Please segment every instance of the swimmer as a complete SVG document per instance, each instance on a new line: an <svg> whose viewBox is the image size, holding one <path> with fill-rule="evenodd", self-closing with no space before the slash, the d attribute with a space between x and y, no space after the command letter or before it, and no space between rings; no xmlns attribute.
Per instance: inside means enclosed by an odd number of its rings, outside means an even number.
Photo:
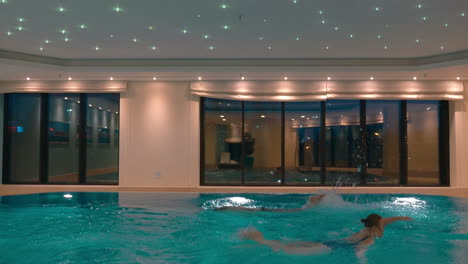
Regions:
<svg viewBox="0 0 468 264"><path fill-rule="evenodd" d="M383 218L379 215L375 214L369 214L366 219L360 220L364 224L364 228L358 232L348 237L341 240L324 242L325 243L303 241L293 242L284 242L277 240L266 240L261 232L253 228L245 229L241 231L240 236L245 239L254 241L260 244L268 246L275 251L282 251L289 254L310 255L325 253L329 252L334 248L349 245L354 245L355 247L357 257L361 260L365 260L365 254L367 247L373 244L376 238L380 238L383 237L385 225L386 226L397 221L406 221L413 220L411 217L401 216L387 218Z"/></svg>
<svg viewBox="0 0 468 264"><path fill-rule="evenodd" d="M215 210L220 211L234 211L255 212L263 211L270 212L294 212L303 211L313 207L319 204L321 200L325 197L325 194L322 194L314 196L309 196L307 203L303 206L299 208L286 209L278 208L274 208L260 207L254 208L239 206L227 206L216 208L215 209Z"/></svg>

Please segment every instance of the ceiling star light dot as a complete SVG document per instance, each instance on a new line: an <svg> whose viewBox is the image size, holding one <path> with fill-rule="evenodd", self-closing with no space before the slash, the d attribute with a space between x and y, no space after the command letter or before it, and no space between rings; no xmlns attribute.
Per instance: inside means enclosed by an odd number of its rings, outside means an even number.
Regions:
<svg viewBox="0 0 468 264"><path fill-rule="evenodd" d="M324 14L324 11L323 10L319 10L318 12L320 15Z"/></svg>
<svg viewBox="0 0 468 264"><path fill-rule="evenodd" d="M80 24L78 27L81 29L86 29L87 27L87 25L85 24Z"/></svg>
<svg viewBox="0 0 468 264"><path fill-rule="evenodd" d="M20 17L16 19L18 20L17 21L21 23L25 21L25 19Z"/></svg>
<svg viewBox="0 0 468 264"><path fill-rule="evenodd" d="M229 7L229 5L225 4L221 4L220 7L222 9L228 9Z"/></svg>
<svg viewBox="0 0 468 264"><path fill-rule="evenodd" d="M155 28L152 26L148 26L148 28L147 26L148 30L153 30Z"/></svg>
<svg viewBox="0 0 468 264"><path fill-rule="evenodd" d="M187 29L183 29L180 31L184 34L187 34L188 32L188 30Z"/></svg>
<svg viewBox="0 0 468 264"><path fill-rule="evenodd" d="M66 34L67 32L67 30L66 29L62 29L58 31L62 34Z"/></svg>
<svg viewBox="0 0 468 264"><path fill-rule="evenodd" d="M299 41L301 38L300 37L296 37L296 41Z"/></svg>
<svg viewBox="0 0 468 264"><path fill-rule="evenodd" d="M204 35L203 36L204 39L209 39L210 37L210 35L206 34Z"/></svg>
<svg viewBox="0 0 468 264"><path fill-rule="evenodd" d="M51 41L47 39L43 41L45 42L44 43L48 44L52 42Z"/></svg>
<svg viewBox="0 0 468 264"><path fill-rule="evenodd" d="M442 51L445 47L444 46L440 46L440 48Z"/></svg>
<svg viewBox="0 0 468 264"><path fill-rule="evenodd" d="M421 9L423 5L422 4L418 4L417 6L420 10Z"/></svg>
<svg viewBox="0 0 468 264"><path fill-rule="evenodd" d="M464 17L465 16L465 12L461 12L460 15L460 16Z"/></svg>
<svg viewBox="0 0 468 264"><path fill-rule="evenodd" d="M378 12L382 9L379 7L375 7L374 10Z"/></svg>
<svg viewBox="0 0 468 264"><path fill-rule="evenodd" d="M327 22L325 20L321 20L321 23L324 24Z"/></svg>
<svg viewBox="0 0 468 264"><path fill-rule="evenodd" d="M350 38L354 38L354 35L352 34L349 35Z"/></svg>
<svg viewBox="0 0 468 264"><path fill-rule="evenodd" d="M117 13L123 12L123 9L118 5L117 5L113 7L113 10Z"/></svg>
<svg viewBox="0 0 468 264"><path fill-rule="evenodd" d="M39 50L42 51L45 49L42 47L40 47Z"/></svg>
<svg viewBox="0 0 468 264"><path fill-rule="evenodd" d="M18 26L17 29L19 31L23 31L24 29L24 27L20 26Z"/></svg>
<svg viewBox="0 0 468 264"><path fill-rule="evenodd" d="M198 80L202 80L202 77L200 76L199 75Z"/></svg>
<svg viewBox="0 0 468 264"><path fill-rule="evenodd" d="M57 11L61 13L62 13L66 12L66 8L62 7L64 6L60 6L56 8Z"/></svg>
<svg viewBox="0 0 468 264"><path fill-rule="evenodd" d="M442 26L447 27L448 27L448 24L447 23Z"/></svg>
<svg viewBox="0 0 468 264"><path fill-rule="evenodd" d="M382 38L382 35L377 35L377 38L380 39Z"/></svg>
<svg viewBox="0 0 468 264"><path fill-rule="evenodd" d="M30 77L28 77L25 79L29 81L30 79Z"/></svg>
<svg viewBox="0 0 468 264"><path fill-rule="evenodd" d="M413 77L413 80L417 80L417 77Z"/></svg>
<svg viewBox="0 0 468 264"><path fill-rule="evenodd" d="M7 4L8 1L6 0L1 0L0 2L3 4Z"/></svg>
<svg viewBox="0 0 468 264"><path fill-rule="evenodd" d="M209 46L209 50L214 50L216 48L213 46Z"/></svg>
<svg viewBox="0 0 468 264"><path fill-rule="evenodd" d="M97 51L101 50L101 47L97 46L96 46L93 48Z"/></svg>
<svg viewBox="0 0 468 264"><path fill-rule="evenodd" d="M152 46L151 48L152 50L156 50L159 49L155 46Z"/></svg>
<svg viewBox="0 0 468 264"><path fill-rule="evenodd" d="M67 37L66 38L65 36L64 41L67 42L71 41L71 39Z"/></svg>
<svg viewBox="0 0 468 264"><path fill-rule="evenodd" d="M137 38L133 38L132 40L133 42L137 42L139 40Z"/></svg>
<svg viewBox="0 0 468 264"><path fill-rule="evenodd" d="M340 30L339 29L339 27L335 26L334 29L336 31Z"/></svg>
<svg viewBox="0 0 468 264"><path fill-rule="evenodd" d="M224 25L221 27L225 30L229 30L230 28L230 26L228 25Z"/></svg>
<svg viewBox="0 0 468 264"><path fill-rule="evenodd" d="M460 80L460 77L456 77L457 80Z"/></svg>
<svg viewBox="0 0 468 264"><path fill-rule="evenodd" d="M157 80L157 77L153 77L153 80Z"/></svg>
<svg viewBox="0 0 468 264"><path fill-rule="evenodd" d="M427 21L428 19L429 18L425 16L421 18L423 21Z"/></svg>
<svg viewBox="0 0 468 264"><path fill-rule="evenodd" d="M7 30L6 35L11 36L12 34L12 32L11 31L8 31Z"/></svg>

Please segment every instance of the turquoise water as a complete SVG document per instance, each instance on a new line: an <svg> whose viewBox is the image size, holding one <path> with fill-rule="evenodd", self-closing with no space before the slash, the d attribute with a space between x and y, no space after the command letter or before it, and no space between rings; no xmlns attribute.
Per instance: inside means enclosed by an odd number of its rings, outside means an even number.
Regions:
<svg viewBox="0 0 468 264"><path fill-rule="evenodd" d="M386 228L384 237L371 246L367 253L368 263L468 263L468 200L438 196L406 195L340 195L330 192L320 205L307 211L291 213L213 211L215 207L231 205L258 206L277 208L295 208L303 205L308 196L304 194L194 194L122 193L53 193L0 197L0 263L328 263L359 263L352 246L345 246L334 249L331 253L309 256L288 255L250 241L242 241L238 236L239 228L255 227L264 233L267 239L280 239L286 241L326 241L345 237L361 229L360 219L371 213L378 213L385 217L400 215L412 216L416 221L395 223Z"/></svg>

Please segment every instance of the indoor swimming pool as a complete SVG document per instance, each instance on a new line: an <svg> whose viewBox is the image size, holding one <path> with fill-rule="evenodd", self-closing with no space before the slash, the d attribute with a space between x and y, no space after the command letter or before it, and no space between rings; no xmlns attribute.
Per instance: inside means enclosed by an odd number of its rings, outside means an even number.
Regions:
<svg viewBox="0 0 468 264"><path fill-rule="evenodd" d="M397 222L385 228L385 236L369 247L366 255L369 263L465 263L468 256L468 200L441 196L390 194L370 194L348 195L329 192L317 207L297 212L275 212L261 211L257 212L219 211L214 209L225 206L242 206L252 208L300 208L310 195L306 194L210 194L188 193L58 193L6 196L0 197L0 263L359 263L352 246L341 246L327 253L316 255L289 255L283 252L276 252L267 247L251 241L242 240L239 236L239 230L250 227L264 232L265 238L286 241L314 241L321 242L338 240L362 229L361 219L373 212L384 216L411 216L415 221Z"/></svg>

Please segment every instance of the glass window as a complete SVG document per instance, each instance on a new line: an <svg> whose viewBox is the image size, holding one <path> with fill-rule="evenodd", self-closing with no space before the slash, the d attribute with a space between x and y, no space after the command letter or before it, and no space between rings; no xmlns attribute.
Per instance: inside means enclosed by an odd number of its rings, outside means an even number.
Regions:
<svg viewBox="0 0 468 264"><path fill-rule="evenodd" d="M87 139L86 182L96 184L118 184L119 148L119 106L120 94L88 94L87 101L88 106L86 107L87 123L86 133Z"/></svg>
<svg viewBox="0 0 468 264"><path fill-rule="evenodd" d="M238 101L211 99L204 99L204 147L205 151L204 162L204 184L242 184L242 179L241 159L242 155L242 102Z"/></svg>
<svg viewBox="0 0 468 264"><path fill-rule="evenodd" d="M79 94L49 94L48 125L48 182L53 183L79 183L79 142L78 131L80 123L79 118L79 101L80 99Z"/></svg>
<svg viewBox="0 0 468 264"><path fill-rule="evenodd" d="M439 137L439 106L438 101L408 101L407 106L407 116L408 124L407 128L408 146L408 185L439 185L439 149L438 145Z"/></svg>
<svg viewBox="0 0 468 264"><path fill-rule="evenodd" d="M360 124L360 101L354 100L331 100L326 102L326 142L327 166L326 183L336 185L351 185L360 183L360 166L362 159Z"/></svg>
<svg viewBox="0 0 468 264"><path fill-rule="evenodd" d="M321 184L320 165L319 155L320 151L319 149L321 125L321 102L289 102L285 104L285 183L293 185L302 184L310 184L314 185Z"/></svg>
<svg viewBox="0 0 468 264"><path fill-rule="evenodd" d="M281 169L282 135L281 106L281 102L245 102L244 105L244 147L245 151L244 170L244 179L246 183L253 184L281 184L282 173Z"/></svg>
<svg viewBox="0 0 468 264"><path fill-rule="evenodd" d="M41 94L9 94L6 96L7 102L7 138L8 142L6 142L7 146L6 152L8 163L6 164L8 171L8 178L11 183L39 183L40 179L39 173L40 169L40 132Z"/></svg>
<svg viewBox="0 0 468 264"><path fill-rule="evenodd" d="M388 185L397 185L400 181L400 101L366 101L366 118L367 140L367 184Z"/></svg>

